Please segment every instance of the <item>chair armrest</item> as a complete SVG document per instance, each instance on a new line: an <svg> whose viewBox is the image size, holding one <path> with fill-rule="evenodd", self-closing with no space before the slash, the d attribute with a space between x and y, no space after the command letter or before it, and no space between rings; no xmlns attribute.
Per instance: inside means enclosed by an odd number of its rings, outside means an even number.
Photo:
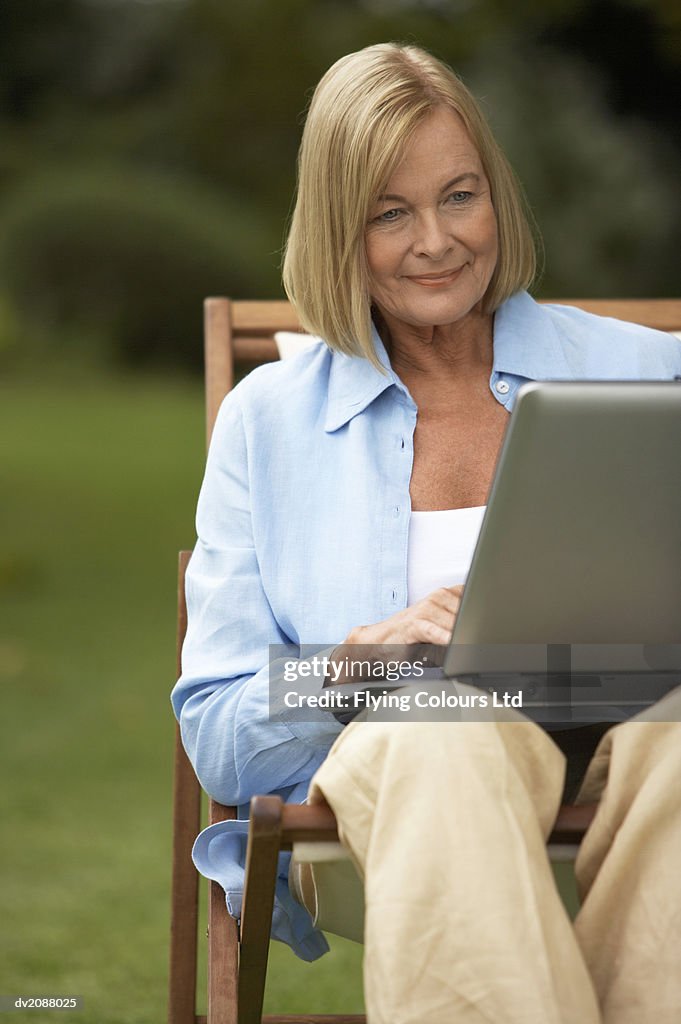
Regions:
<svg viewBox="0 0 681 1024"><path fill-rule="evenodd" d="M321 842L326 843L337 842L339 838L335 816L330 806L325 802L310 804L299 805L291 804L283 804L282 815L281 848L287 850L292 849L293 844L299 842Z"/></svg>
<svg viewBox="0 0 681 1024"><path fill-rule="evenodd" d="M598 805L597 803L578 805L563 805L560 809L555 822L548 842L552 844L579 844L594 818Z"/></svg>
<svg viewBox="0 0 681 1024"><path fill-rule="evenodd" d="M290 850L295 842L335 842L339 840L336 819L330 806L325 801L312 804L285 804L277 797L257 797L251 803L251 823L257 823L258 830L268 832L274 828L279 836L280 850ZM561 806L548 841L552 843L579 843L593 820L598 804L569 805Z"/></svg>

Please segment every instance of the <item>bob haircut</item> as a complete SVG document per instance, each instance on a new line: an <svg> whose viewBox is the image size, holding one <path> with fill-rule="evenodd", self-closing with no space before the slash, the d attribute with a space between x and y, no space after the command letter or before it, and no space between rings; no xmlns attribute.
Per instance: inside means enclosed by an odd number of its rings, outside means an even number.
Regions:
<svg viewBox="0 0 681 1024"><path fill-rule="evenodd" d="M365 357L379 366L371 335L371 306L365 250L365 233L370 210L398 165L411 134L434 108L448 107L458 114L477 150L489 182L498 228L498 261L483 301L483 311L493 313L510 295L529 286L536 272L536 255L531 220L522 189L473 96L448 66L416 46L387 43L370 46L340 59L322 77L312 97L299 151L297 197L285 249L282 277L287 294L297 311L304 329L323 338L331 348L349 355Z"/></svg>

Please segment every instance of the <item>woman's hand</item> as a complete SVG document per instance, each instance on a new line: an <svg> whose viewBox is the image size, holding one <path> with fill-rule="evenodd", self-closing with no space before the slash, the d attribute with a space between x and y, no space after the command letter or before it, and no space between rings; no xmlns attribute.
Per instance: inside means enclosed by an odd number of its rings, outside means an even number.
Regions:
<svg viewBox="0 0 681 1024"><path fill-rule="evenodd" d="M454 624L460 605L463 592L463 585L441 588L433 592L418 602L396 613L387 619L372 625L360 626L354 628L345 640L345 644L418 644L422 643L444 645L449 643Z"/></svg>
<svg viewBox="0 0 681 1024"><path fill-rule="evenodd" d="M344 643L335 649L331 657L332 662L351 661L356 658L378 662L395 659L394 645L428 645L443 646L449 643L463 593L463 585L439 588L414 604L375 624L355 627L348 635ZM333 681L338 683L359 681L350 674ZM353 651L356 645L362 645L362 652Z"/></svg>

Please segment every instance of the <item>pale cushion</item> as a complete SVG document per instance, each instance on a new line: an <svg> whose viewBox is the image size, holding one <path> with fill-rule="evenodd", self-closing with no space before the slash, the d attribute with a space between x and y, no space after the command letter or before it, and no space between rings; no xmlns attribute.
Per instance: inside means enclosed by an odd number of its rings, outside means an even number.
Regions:
<svg viewBox="0 0 681 1024"><path fill-rule="evenodd" d="M294 843L289 875L290 889L312 916L315 926L322 930L363 944L364 920L364 892L363 885L347 852L339 843ZM314 874L309 867L314 864Z"/></svg>
<svg viewBox="0 0 681 1024"><path fill-rule="evenodd" d="M315 344L322 344L321 338L312 335L294 332L279 331L274 333L274 338L278 348L280 359L286 359Z"/></svg>
<svg viewBox="0 0 681 1024"><path fill-rule="evenodd" d="M315 926L323 931L363 943L365 905L363 884L347 851L339 842L330 843L299 842L294 844L289 876L290 889L312 916ZM557 886L570 916L574 919L579 907L573 866L578 850L578 845L550 844L547 848Z"/></svg>

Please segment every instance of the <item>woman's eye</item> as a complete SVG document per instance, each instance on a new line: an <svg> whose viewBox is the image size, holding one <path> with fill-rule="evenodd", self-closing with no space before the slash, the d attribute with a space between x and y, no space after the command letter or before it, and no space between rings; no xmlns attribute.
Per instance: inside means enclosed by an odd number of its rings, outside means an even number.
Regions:
<svg viewBox="0 0 681 1024"><path fill-rule="evenodd" d="M448 199L453 205L461 204L467 201L472 195L472 193L465 191L456 191L449 195Z"/></svg>
<svg viewBox="0 0 681 1024"><path fill-rule="evenodd" d="M385 211L379 215L376 219L379 222L387 223L392 222L399 218L401 211L395 208Z"/></svg>

